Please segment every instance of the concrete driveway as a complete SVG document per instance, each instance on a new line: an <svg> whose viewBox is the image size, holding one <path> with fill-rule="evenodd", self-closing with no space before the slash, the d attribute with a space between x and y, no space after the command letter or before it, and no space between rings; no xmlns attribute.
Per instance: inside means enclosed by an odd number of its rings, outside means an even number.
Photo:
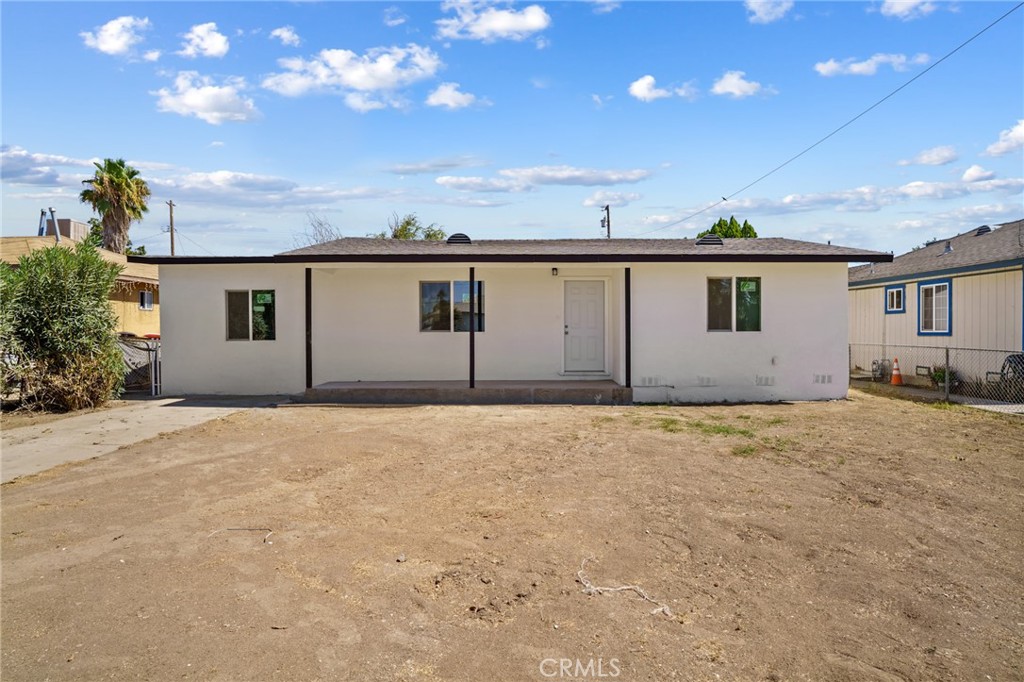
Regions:
<svg viewBox="0 0 1024 682"><path fill-rule="evenodd" d="M261 397L163 398L130 400L124 406L76 415L53 421L3 430L0 437L0 477L4 483L19 477L37 473L61 464L98 457L132 444L192 426L245 409L272 406L288 398L282 396L259 396Z"/></svg>

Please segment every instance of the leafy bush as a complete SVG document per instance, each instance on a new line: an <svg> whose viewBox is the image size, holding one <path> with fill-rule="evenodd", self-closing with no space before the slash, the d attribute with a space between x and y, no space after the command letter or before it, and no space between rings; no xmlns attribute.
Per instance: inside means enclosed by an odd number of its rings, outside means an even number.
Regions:
<svg viewBox="0 0 1024 682"><path fill-rule="evenodd" d="M4 391L15 381L22 385L22 400L48 409L71 410L98 406L119 392L123 380L124 366L116 335L117 321L108 298L122 267L104 260L94 247L82 242L73 249L57 246L35 251L21 258L17 269L5 265L0 271L0 308L3 312L0 327L0 346L5 364Z"/></svg>

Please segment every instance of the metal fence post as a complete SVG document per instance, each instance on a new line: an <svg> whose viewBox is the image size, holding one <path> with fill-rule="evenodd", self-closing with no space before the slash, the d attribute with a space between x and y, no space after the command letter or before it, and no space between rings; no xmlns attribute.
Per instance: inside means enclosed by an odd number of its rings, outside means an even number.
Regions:
<svg viewBox="0 0 1024 682"><path fill-rule="evenodd" d="M945 377L944 400L949 403L950 391L950 385L952 381L950 367L950 351L949 347L945 347Z"/></svg>

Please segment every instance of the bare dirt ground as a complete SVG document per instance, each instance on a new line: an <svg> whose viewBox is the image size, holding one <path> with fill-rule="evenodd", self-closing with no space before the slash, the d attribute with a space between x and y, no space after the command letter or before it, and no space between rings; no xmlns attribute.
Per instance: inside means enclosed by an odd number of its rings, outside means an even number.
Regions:
<svg viewBox="0 0 1024 682"><path fill-rule="evenodd" d="M1020 680L1024 671L1024 419L894 400L853 391L848 402L702 407L534 407L286 408L251 410L2 486L2 679L387 680L630 680ZM585 586L637 585L652 601L631 590L586 595Z"/></svg>

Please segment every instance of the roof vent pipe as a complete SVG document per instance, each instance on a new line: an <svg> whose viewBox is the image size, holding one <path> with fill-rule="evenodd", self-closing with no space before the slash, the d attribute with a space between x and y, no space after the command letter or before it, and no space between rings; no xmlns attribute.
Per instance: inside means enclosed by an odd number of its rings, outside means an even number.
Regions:
<svg viewBox="0 0 1024 682"><path fill-rule="evenodd" d="M950 241L946 241L945 247L943 253L943 255L951 253L953 250L952 246Z"/></svg>
<svg viewBox="0 0 1024 682"><path fill-rule="evenodd" d="M447 244L472 244L470 237L463 233L453 233L446 241Z"/></svg>

